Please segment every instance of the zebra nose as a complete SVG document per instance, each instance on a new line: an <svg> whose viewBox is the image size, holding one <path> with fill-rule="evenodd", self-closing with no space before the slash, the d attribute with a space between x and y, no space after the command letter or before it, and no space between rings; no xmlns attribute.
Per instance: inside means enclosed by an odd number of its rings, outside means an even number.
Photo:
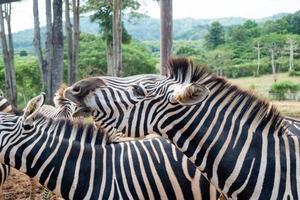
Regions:
<svg viewBox="0 0 300 200"><path fill-rule="evenodd" d="M81 91L81 87L77 86L74 86L71 91L73 94L79 94Z"/></svg>

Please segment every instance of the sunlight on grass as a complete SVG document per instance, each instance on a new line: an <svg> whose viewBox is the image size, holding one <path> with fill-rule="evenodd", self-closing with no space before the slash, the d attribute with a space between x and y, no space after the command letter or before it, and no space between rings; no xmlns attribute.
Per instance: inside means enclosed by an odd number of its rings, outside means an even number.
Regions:
<svg viewBox="0 0 300 200"><path fill-rule="evenodd" d="M248 77L233 79L229 79L230 82L239 86L244 89L253 91L255 93L259 96L263 98L268 98L268 92L271 86L274 82L273 77L272 75L263 75L259 77ZM300 102L288 101L273 101L272 104L276 106L281 112L283 115L287 115L293 117L300 118ZM289 81L300 84L300 77L290 77L289 78L288 73L282 73L278 74L278 80L277 82Z"/></svg>

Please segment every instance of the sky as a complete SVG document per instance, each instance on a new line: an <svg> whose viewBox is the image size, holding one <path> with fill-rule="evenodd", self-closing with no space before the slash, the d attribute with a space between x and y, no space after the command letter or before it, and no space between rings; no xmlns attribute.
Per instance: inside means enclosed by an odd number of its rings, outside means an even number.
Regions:
<svg viewBox="0 0 300 200"><path fill-rule="evenodd" d="M183 18L188 18L206 19L228 17L240 17L254 19L271 16L275 14L285 12L292 13L300 9L300 0L204 0L173 0L173 15L174 19ZM15 32L33 27L32 4L32 0L25 0L19 3L14 3L13 7L12 26L13 33ZM157 2L153 0L138 0L143 4L141 12L145 12L152 17L159 18L159 6ZM40 19L41 25L45 25L45 6L44 4L45 0L39 0L40 12Z"/></svg>

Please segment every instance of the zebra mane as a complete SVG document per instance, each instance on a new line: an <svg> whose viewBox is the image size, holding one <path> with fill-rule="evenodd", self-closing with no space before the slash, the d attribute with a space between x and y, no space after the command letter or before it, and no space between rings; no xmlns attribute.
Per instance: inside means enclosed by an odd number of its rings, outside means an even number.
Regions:
<svg viewBox="0 0 300 200"><path fill-rule="evenodd" d="M260 125L268 124L271 120L271 126L276 130L280 132L285 133L288 125L284 122L284 118L275 106L271 105L267 100L259 98L254 94L237 86L232 84L225 78L217 76L208 70L206 66L195 66L191 60L186 58L176 58L174 59L170 59L168 64L169 74L169 78L171 78L182 83L200 82L206 85L211 83L220 85L217 92L221 92L225 90L231 91L235 94L231 97L232 99L239 98L238 102L247 101L243 109L246 110L250 109L253 104L257 105L252 113L252 117L256 117Z"/></svg>
<svg viewBox="0 0 300 200"><path fill-rule="evenodd" d="M68 100L64 98L64 91L66 90L67 86L66 84L61 84L58 90L55 92L53 100L55 107L57 107L65 105L65 104L71 102L69 101Z"/></svg>
<svg viewBox="0 0 300 200"><path fill-rule="evenodd" d="M182 83L187 82L197 82L207 77L212 75L212 73L208 70L206 66L203 65L199 66L194 66L193 62L191 59L185 58L171 58L168 63L169 77L170 78L174 79Z"/></svg>
<svg viewBox="0 0 300 200"><path fill-rule="evenodd" d="M38 113L35 117L34 121L38 121L37 122L41 121L45 122L50 125L57 126L64 125L66 128L66 130L70 130L74 127L75 127L79 130L85 129L89 130L87 131L88 133L86 134L91 134L96 132L99 137L96 138L98 138L98 142L100 138L100 142L104 137L103 137L105 133L104 133L102 129L97 128L94 124L90 123L86 123L75 121L68 119L61 119L51 118L47 116L42 113Z"/></svg>

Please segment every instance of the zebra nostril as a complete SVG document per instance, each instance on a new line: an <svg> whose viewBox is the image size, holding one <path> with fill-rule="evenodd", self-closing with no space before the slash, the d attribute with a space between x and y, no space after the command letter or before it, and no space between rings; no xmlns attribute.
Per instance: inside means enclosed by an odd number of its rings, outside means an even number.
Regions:
<svg viewBox="0 0 300 200"><path fill-rule="evenodd" d="M81 92L81 88L77 86L76 86L72 88L72 92L75 94L79 94Z"/></svg>

